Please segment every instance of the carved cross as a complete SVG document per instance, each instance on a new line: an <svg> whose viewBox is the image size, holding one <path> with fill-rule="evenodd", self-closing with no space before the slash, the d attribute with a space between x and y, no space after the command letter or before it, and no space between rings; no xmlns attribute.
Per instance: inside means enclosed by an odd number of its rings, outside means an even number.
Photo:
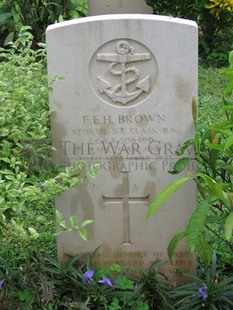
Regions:
<svg viewBox="0 0 233 310"><path fill-rule="evenodd" d="M123 244L132 244L130 234L130 218L129 207L129 203L140 203L149 204L149 194L145 196L141 197L130 197L129 194L129 182L128 171L120 171L123 175L123 181L122 185L123 191L123 195L120 197L110 197L103 195L102 196L103 200L103 204L112 203L118 203L122 204L123 208Z"/></svg>

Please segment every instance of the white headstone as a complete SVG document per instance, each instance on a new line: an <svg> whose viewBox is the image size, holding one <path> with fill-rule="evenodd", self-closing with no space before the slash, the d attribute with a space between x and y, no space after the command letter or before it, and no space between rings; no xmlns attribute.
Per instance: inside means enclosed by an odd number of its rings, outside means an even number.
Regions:
<svg viewBox="0 0 233 310"><path fill-rule="evenodd" d="M60 23L49 27L47 31L47 42L49 79L60 75L63 79L54 83L50 100L52 111L52 139L57 151L54 156L54 160L61 165L71 165L79 159L86 161L87 170L93 164L99 164L99 173L95 180L89 179L77 189L71 190L56 200L56 208L62 212L65 220L69 222L70 216L75 215L80 222L92 218L94 222L88 229L89 241L84 241L76 234L65 234L58 237L58 253L60 262L67 256L94 250L101 245L95 260L97 265L109 266L113 263L146 269L157 258L167 260L166 250L172 235L185 228L188 219L196 204L196 190L194 185L190 183L180 190L150 219L146 221L146 215L150 202L162 189L176 177L167 173L173 166L177 159L176 152L182 143L193 136L193 122L191 114L191 105L192 97L197 95L197 27L195 23L187 20L149 15L107 15L97 17L91 17ZM193 260L182 243L176 253L173 266L168 264L164 270L168 274L177 268L191 269ZM188 149L185 156L192 156L192 150ZM194 169L191 164L184 174Z"/></svg>
<svg viewBox="0 0 233 310"><path fill-rule="evenodd" d="M128 13L147 14L152 14L153 12L152 8L147 5L145 1L146 0L89 0L88 3L88 14L89 16L107 14L123 14Z"/></svg>

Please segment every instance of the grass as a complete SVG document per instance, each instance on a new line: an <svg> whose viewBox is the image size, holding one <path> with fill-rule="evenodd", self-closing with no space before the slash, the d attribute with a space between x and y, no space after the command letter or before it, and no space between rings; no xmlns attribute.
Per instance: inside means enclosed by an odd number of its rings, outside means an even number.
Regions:
<svg viewBox="0 0 233 310"><path fill-rule="evenodd" d="M199 66L199 98L198 102L199 110L199 117L200 125L202 128L210 125L218 120L222 113L221 108L221 104L223 91L227 83L227 80L225 76L221 74L221 69L211 68L206 68Z"/></svg>

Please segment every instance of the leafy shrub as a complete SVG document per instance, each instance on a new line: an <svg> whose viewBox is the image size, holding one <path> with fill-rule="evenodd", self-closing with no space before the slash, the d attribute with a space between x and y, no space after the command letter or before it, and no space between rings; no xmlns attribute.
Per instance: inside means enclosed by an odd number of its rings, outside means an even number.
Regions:
<svg viewBox="0 0 233 310"><path fill-rule="evenodd" d="M50 24L53 24L57 22L62 20L73 19L87 14L87 0L37 0L33 1L21 0L2 0L0 4L0 33L3 39L1 44L6 43L13 40L16 34L18 33L22 26L30 26L34 37L34 45L40 42L44 42L44 35L46 27Z"/></svg>
<svg viewBox="0 0 233 310"><path fill-rule="evenodd" d="M178 0L171 1L167 0L158 1L152 0L146 0L146 3L153 8L153 13L156 14L167 15L182 18L187 18L193 16L193 18L195 18L194 9L194 1L192 0L187 0L189 1L183 0L180 1Z"/></svg>
<svg viewBox="0 0 233 310"><path fill-rule="evenodd" d="M169 15L176 17L189 19L197 21L200 30L199 43L200 54L201 58L206 64L214 66L218 65L219 66L227 64L227 55L232 48L233 32L233 13L232 15L233 6L231 0L195 0L181 1L177 0L173 1L165 0L160 1L152 0L145 0L147 4L151 6L153 9L154 14Z"/></svg>
<svg viewBox="0 0 233 310"><path fill-rule="evenodd" d="M79 185L88 176L95 176L95 168L85 174L82 171L82 163L69 167L64 171L51 163L51 156L53 149L50 142L50 130L49 121L50 113L48 103L48 93L51 89L47 84L47 78L45 72L45 50L43 46L35 52L32 48L32 42L33 38L27 27L20 30L19 37L15 42L10 44L10 49L0 49L0 57L4 59L0 64L0 103L1 111L0 122L1 126L0 139L0 203L1 207L0 220L1 243L6 245L1 250L1 256L8 259L12 264L22 262L37 249L53 256L55 251L55 216L53 208L53 200L55 196L60 194L72 187Z"/></svg>
<svg viewBox="0 0 233 310"><path fill-rule="evenodd" d="M232 178L233 168L233 137L232 133L233 129L233 104L232 100L233 86L233 53L230 53L229 59L230 63L230 67L221 71L229 77L229 82L224 92L222 107L225 113L224 118L220 118L217 123L212 125L206 129L199 131L197 119L197 108L195 98L193 101L193 116L195 124L196 132L194 139L185 142L177 154L182 155L184 151L188 146L193 145L195 153L195 158L182 158L175 164L174 169L170 173L175 174L180 173L191 160L195 160L199 165L199 171L194 177L192 175L178 179L173 182L158 195L152 203L148 211L148 218L178 189L184 184L189 181L195 181L201 197L200 203L191 216L188 224L185 230L177 233L170 242L168 249L168 255L171 258L178 242L182 239L186 238L190 251L196 251L207 265L211 258L211 250L206 239L204 239L202 234L205 227L216 234L216 238L224 238L226 246L233 250L232 240L233 228L233 214L232 210L233 204Z"/></svg>

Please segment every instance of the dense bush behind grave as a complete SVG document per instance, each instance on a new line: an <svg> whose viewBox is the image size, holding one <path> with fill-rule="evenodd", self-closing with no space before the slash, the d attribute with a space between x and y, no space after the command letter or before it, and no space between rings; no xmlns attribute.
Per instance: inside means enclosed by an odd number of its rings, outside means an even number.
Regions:
<svg viewBox="0 0 233 310"><path fill-rule="evenodd" d="M196 21L199 27L199 51L200 59L205 65L212 66L220 66L229 64L227 56L233 47L233 4L231 0L172 0L174 1L164 0L159 1L155 0L145 0L148 5L152 7L154 14L166 15L176 17L188 19Z"/></svg>
<svg viewBox="0 0 233 310"><path fill-rule="evenodd" d="M32 49L32 36L26 27L21 29L18 39L6 50L0 49L0 57L5 60L0 63L0 123L1 127L0 136L0 231L1 248L0 256L8 260L10 264L16 266L27 259L34 252L43 255L55 255L55 214L53 206L53 200L55 196L82 182L86 175L80 176L80 171L73 166L64 170L51 164L51 154L53 149L50 142L50 130L49 121L50 113L48 103L48 93L50 89L47 85L47 79L45 67L45 49L43 45L37 52Z"/></svg>
<svg viewBox="0 0 233 310"><path fill-rule="evenodd" d="M15 38L22 26L30 26L34 37L33 45L38 48L37 43L40 42L44 42L45 38L45 30L48 25L64 20L73 19L82 16L86 16L87 12L87 0L36 0L32 1L22 0L2 0L0 3L0 45L6 43Z"/></svg>
<svg viewBox="0 0 233 310"><path fill-rule="evenodd" d="M49 125L48 90L46 86L47 82L45 71L45 55L43 49L34 52L30 47L32 35L22 30L18 41L12 45L11 50L1 52L1 57L6 59L0 63L0 103L1 109L0 122L1 126L0 139L0 169L1 173L0 178L1 198L1 243L6 245L1 250L1 256L11 259L20 261L21 256L23 259L27 257L32 249L50 252L54 247L51 237L54 227L53 214L52 209L45 205L42 198L37 200L32 195L30 200L30 185L38 186L38 195L41 184L45 178L39 168L44 159L44 165L48 164L50 150L48 145L43 143L50 137ZM37 233L35 227L42 233L41 239ZM28 199L27 196L26 187L28 191Z"/></svg>

